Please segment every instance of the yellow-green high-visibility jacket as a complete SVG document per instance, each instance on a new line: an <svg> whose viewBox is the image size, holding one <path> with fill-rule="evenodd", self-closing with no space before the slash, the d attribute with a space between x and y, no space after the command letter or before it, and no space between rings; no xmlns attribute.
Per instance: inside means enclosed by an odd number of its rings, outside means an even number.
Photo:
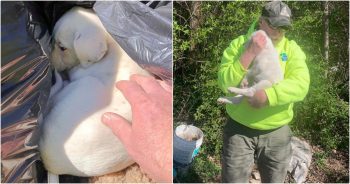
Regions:
<svg viewBox="0 0 350 184"><path fill-rule="evenodd" d="M284 79L278 83L267 89L265 89L268 99L268 105L261 108L252 108L245 97L241 103L235 105L229 104L226 105L226 110L229 116L236 121L244 125L253 129L268 130L280 127L290 122L293 117L293 103L304 99L308 91L310 79L308 69L305 62L306 58L305 54L295 41L284 38L275 47L279 53L279 62L284 75ZM240 36L232 41L229 46L224 52L221 61L218 74L218 82L219 86L227 96L232 96L235 94L229 94L226 88L233 86L239 87L241 81L247 72L240 63L240 58L245 48L244 44L255 30L256 24L256 20L249 29L248 34Z"/></svg>

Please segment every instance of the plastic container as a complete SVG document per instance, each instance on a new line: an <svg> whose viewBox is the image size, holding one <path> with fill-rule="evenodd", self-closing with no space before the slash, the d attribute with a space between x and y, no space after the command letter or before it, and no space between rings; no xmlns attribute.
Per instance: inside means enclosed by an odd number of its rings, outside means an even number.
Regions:
<svg viewBox="0 0 350 184"><path fill-rule="evenodd" d="M191 163L193 158L198 154L200 147L203 141L203 137L204 135L202 131L198 128L192 125L181 125L175 128L173 143L174 148L173 151L174 153L173 158L175 162L186 165L187 164Z"/></svg>

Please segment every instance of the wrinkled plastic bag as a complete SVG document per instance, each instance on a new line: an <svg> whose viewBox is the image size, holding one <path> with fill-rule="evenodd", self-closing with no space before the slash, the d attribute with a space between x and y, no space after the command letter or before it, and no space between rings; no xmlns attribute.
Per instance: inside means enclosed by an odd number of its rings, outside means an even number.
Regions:
<svg viewBox="0 0 350 184"><path fill-rule="evenodd" d="M44 170L40 158L38 150L38 142L40 134L39 130L39 126L45 115L52 79L51 67L48 57L50 50L50 42L51 38L50 34L56 21L68 10L77 5L88 8L92 8L94 2L3 2L2 0L1 5L2 12L1 19L1 182L5 183L20 182L42 182L44 179Z"/></svg>
<svg viewBox="0 0 350 184"><path fill-rule="evenodd" d="M40 157L37 149L38 145L38 129L39 123L42 119L49 93L51 81L51 76L48 58L46 52L49 47L49 43L50 37L47 30L46 21L41 17L38 8L22 2L1 2L2 15L1 19L1 123L1 170L2 182L37 182L39 175L37 168L40 164Z"/></svg>
<svg viewBox="0 0 350 184"><path fill-rule="evenodd" d="M49 61L51 33L55 23L66 11L75 6L82 6L86 8L92 8L95 2L2 2L1 3L2 14L1 21L1 75L1 180L3 183L22 182L45 182L44 170L41 162L38 150L38 142L40 134L39 127L47 110L47 102L52 84L55 80L52 76L52 69ZM171 80L171 60L172 56L171 43L171 24L170 27L170 32L166 33L158 28L144 30L148 33L137 32L138 36L141 40L128 41L121 45L128 53L131 57L147 70L164 79ZM137 6L146 6L144 12L153 14L150 18L158 17L151 21L159 21L163 22L159 26L169 27L169 19L171 22L171 9L169 10L169 3L164 3L168 6L163 6L163 2L148 5L156 10L154 10L139 2L135 2L133 7L129 4L122 5L133 9ZM125 2L107 2L112 6L119 6ZM112 34L118 42L122 42L116 36ZM113 22L113 18L105 21L109 22ZM153 42L149 46L149 40ZM163 20L167 19L164 24ZM127 45L134 44L133 46Z"/></svg>
<svg viewBox="0 0 350 184"><path fill-rule="evenodd" d="M300 139L296 137L292 137L291 143L293 151L291 160L289 165L288 172L290 172L296 183L301 183L305 182L312 160L312 149L310 145L305 141L301 140Z"/></svg>
<svg viewBox="0 0 350 184"><path fill-rule="evenodd" d="M155 9L153 9L145 4L135 1L112 2L108 1L99 1L95 3L93 8L103 23L107 30L132 59L136 61L141 67L163 79L171 81L172 77L172 2L163 2L156 4Z"/></svg>

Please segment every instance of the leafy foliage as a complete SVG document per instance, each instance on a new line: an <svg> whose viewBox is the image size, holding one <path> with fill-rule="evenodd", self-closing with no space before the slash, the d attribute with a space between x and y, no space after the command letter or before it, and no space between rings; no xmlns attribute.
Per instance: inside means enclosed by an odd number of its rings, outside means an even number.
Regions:
<svg viewBox="0 0 350 184"><path fill-rule="evenodd" d="M174 29L173 33L174 37L174 117L175 123L184 121L192 123L203 130L205 136L201 151L193 167L203 182L216 181L207 173L218 173L219 168L209 166L214 162L219 163L222 146L222 129L227 117L224 106L217 105L216 100L222 94L217 85L217 73L223 51L234 38L246 33L251 23L258 18L265 2L227 2L174 2ZM286 2L292 10L293 16L293 29L286 33L287 38L295 40L301 47L307 55L307 64L310 71L311 81L309 92L304 101L295 104L294 111L295 115L291 125L295 135L303 137L313 144L321 146L327 153L334 149L347 151L349 142L348 114L349 110L349 92L348 88L349 78L348 42L349 38L349 2L330 2L330 43L329 62L324 61L323 55L323 2L299 2ZM200 11L193 10L193 3L200 3ZM193 21L199 21L199 27L193 26ZM205 168L208 172L203 172L204 163L209 164ZM208 161L206 157L211 157L215 161ZM198 180L185 180L189 182L198 182ZM174 123L174 127L179 124Z"/></svg>

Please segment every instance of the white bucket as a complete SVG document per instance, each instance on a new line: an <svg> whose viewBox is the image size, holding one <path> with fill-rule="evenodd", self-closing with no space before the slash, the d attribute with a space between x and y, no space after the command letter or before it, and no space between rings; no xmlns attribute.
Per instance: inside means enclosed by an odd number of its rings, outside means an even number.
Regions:
<svg viewBox="0 0 350 184"><path fill-rule="evenodd" d="M173 147L174 145L173 152L174 152L173 157L174 161L175 161L181 164L187 164L191 163L194 156L196 156L203 141L203 137L204 135L202 131L198 128L194 126L190 125L180 125L175 129L173 141Z"/></svg>

